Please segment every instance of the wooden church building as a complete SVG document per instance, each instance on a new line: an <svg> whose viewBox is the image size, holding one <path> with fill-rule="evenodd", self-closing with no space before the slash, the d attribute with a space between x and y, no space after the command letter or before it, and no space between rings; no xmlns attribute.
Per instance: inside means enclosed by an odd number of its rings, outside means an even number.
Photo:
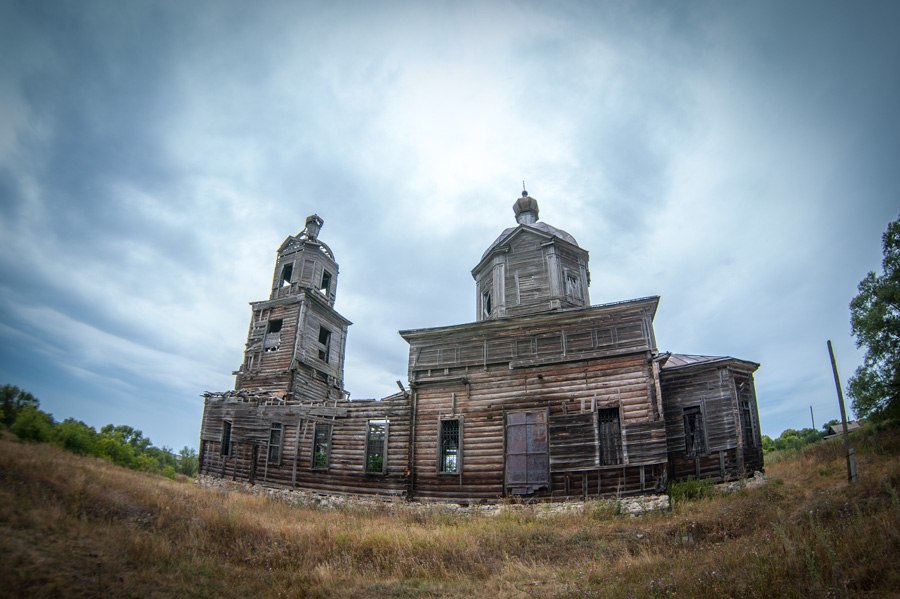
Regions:
<svg viewBox="0 0 900 599"><path fill-rule="evenodd" d="M734 358L659 352L652 324L660 298L655 296L591 306L588 254L571 235L539 220L538 203L525 192L514 204L517 225L503 231L474 268L476 309L475 322L399 332L409 344L408 388L381 400L351 400L343 385L343 363L349 321L334 309L339 269L332 250L318 238L323 220L310 215L302 232L285 240L278 252L269 300L254 302L244 358L233 391L205 393L200 450L200 474L269 485L331 493L375 494L460 502L493 501L503 497L566 498L660 492L672 480L694 477L721 480L746 476L764 465L753 375L759 364Z"/></svg>

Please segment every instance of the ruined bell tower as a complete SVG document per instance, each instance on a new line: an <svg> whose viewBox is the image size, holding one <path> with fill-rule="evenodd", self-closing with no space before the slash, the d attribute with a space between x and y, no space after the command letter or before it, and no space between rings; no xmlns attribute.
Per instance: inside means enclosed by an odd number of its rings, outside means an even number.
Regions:
<svg viewBox="0 0 900 599"><path fill-rule="evenodd" d="M269 300L251 302L252 314L243 362L236 374L235 390L269 393L286 401L323 402L344 397L343 368L347 331L350 322L334 309L339 269L332 250L318 238L324 221L317 214L306 218L306 226L299 234L287 238L278 249Z"/></svg>

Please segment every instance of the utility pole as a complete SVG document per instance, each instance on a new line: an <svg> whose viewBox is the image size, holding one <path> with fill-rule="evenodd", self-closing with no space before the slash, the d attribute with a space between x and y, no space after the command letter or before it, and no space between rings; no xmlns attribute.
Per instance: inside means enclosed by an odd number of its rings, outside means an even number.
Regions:
<svg viewBox="0 0 900 599"><path fill-rule="evenodd" d="M810 412L812 425L812 429L815 430L816 430L814 417L813 407L814 406L810 405Z"/></svg>
<svg viewBox="0 0 900 599"><path fill-rule="evenodd" d="M833 350L831 341L827 340L827 345L833 371L834 378L836 386L841 416L844 444L847 457L848 481L852 483L858 481L855 453L854 449L850 447L845 407L843 395Z"/></svg>

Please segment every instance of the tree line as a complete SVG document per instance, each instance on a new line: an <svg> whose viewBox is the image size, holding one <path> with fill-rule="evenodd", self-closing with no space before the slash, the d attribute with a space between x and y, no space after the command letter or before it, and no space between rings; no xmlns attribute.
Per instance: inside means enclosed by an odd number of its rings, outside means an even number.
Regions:
<svg viewBox="0 0 900 599"><path fill-rule="evenodd" d="M173 479L179 473L192 477L197 474L199 462L196 450L185 445L177 454L166 446L158 448L142 432L130 426L107 424L98 431L79 420L69 418L57 423L52 415L40 409L39 401L34 395L15 386L7 384L0 388L0 405L3 427L14 433L20 440L51 443L78 454L97 456L132 469L160 474Z"/></svg>

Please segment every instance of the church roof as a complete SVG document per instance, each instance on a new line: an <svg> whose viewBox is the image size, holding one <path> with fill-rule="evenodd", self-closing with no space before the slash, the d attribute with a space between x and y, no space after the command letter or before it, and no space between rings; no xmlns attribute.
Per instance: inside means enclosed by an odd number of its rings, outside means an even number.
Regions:
<svg viewBox="0 0 900 599"><path fill-rule="evenodd" d="M752 367L754 371L760 364L727 356L716 356L683 354L670 354L663 364L661 369L666 370L677 368L704 365L709 365L720 362L740 362Z"/></svg>
<svg viewBox="0 0 900 599"><path fill-rule="evenodd" d="M578 247L580 247L574 237L566 231L557 228L544 222L540 221L532 224L523 224L505 229L500 235L488 248L482 255L482 260L495 249L515 233L518 229L533 229L545 235L556 237Z"/></svg>

